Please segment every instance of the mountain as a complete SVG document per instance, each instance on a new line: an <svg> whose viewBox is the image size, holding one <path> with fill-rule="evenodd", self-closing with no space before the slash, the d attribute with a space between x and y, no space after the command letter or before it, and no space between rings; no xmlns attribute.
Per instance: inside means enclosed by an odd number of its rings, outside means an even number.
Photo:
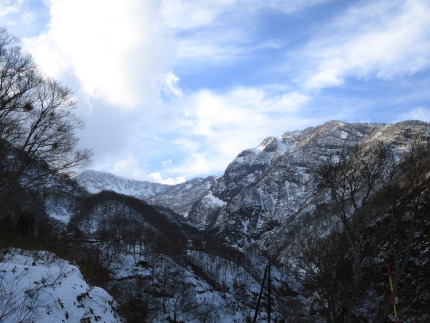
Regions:
<svg viewBox="0 0 430 323"><path fill-rule="evenodd" d="M77 181L91 193L109 190L143 199L148 203L167 207L182 215L197 226L204 228L209 232L215 232L231 244L241 248L254 247L264 250L270 247L286 250L284 242L276 236L288 236L289 231L298 236L310 228L305 223L312 223L312 230L321 234L332 229L332 219L328 216L320 216L317 211L318 207L328 197L318 192L318 171L329 156L335 155L345 147L371 146L381 142L386 144L392 153L400 157L417 135L429 137L429 123L418 121L406 121L393 124L346 123L339 121L330 121L318 127L312 127L299 131L289 131L278 137L267 137L255 148L244 150L230 163L222 176L193 179L184 183L171 186L125 179L108 173L87 171L77 177Z"/></svg>
<svg viewBox="0 0 430 323"><path fill-rule="evenodd" d="M105 172L89 170L81 173L76 177L77 182L81 185L86 188L89 193L94 194L101 192L103 190L110 190L121 194L133 196L142 199L152 197L157 194L162 193L168 188L168 185L124 178Z"/></svg>
<svg viewBox="0 0 430 323"><path fill-rule="evenodd" d="M286 132L281 137L268 137L258 147L241 152L228 166L223 176L218 179L207 195L195 204L189 216L194 222L207 224L207 229L214 231L239 247L258 247L264 250L268 248L279 248L284 242L278 237L283 236L287 237L289 232L299 235L312 225L312 231L322 233L333 228L330 217L319 216L318 205L323 203L327 196L318 191L318 171L328 158L339 153L344 147L373 146L380 142L385 143L392 153L399 158L418 135L428 138L430 134L430 124L418 121L407 121L389 125L381 124L346 123L338 121L330 121L318 127L311 127L301 131Z"/></svg>
<svg viewBox="0 0 430 323"><path fill-rule="evenodd" d="M146 201L151 204L168 207L177 213L187 217L192 205L206 195L216 178L212 176L205 178L196 178L181 184L169 185L129 179L121 177L105 172L88 170L83 172L76 177L77 182L90 193L95 194L105 190L110 190L118 193L135 197Z"/></svg>

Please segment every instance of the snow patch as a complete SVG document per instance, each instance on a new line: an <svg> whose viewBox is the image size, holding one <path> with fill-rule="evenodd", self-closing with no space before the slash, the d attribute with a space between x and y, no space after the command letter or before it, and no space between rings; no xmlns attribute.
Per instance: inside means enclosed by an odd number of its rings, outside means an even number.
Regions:
<svg viewBox="0 0 430 323"><path fill-rule="evenodd" d="M344 140L348 138L348 133L344 131L341 131L340 134L340 138Z"/></svg>
<svg viewBox="0 0 430 323"><path fill-rule="evenodd" d="M46 210L49 216L63 223L67 224L69 221L72 215L71 211L61 205L51 205L47 205L47 209Z"/></svg>
<svg viewBox="0 0 430 323"><path fill-rule="evenodd" d="M226 205L226 202L214 196L212 192L210 191L204 198L209 200L211 204L216 205L222 207Z"/></svg>

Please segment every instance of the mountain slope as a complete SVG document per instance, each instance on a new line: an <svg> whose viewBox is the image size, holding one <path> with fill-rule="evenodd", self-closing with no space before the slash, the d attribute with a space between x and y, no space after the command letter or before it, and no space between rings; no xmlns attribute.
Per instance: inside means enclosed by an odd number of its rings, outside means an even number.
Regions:
<svg viewBox="0 0 430 323"><path fill-rule="evenodd" d="M394 154L400 156L417 135L429 136L430 125L424 122L410 121L390 125L380 124L351 124L335 121L330 121L321 126L293 132L288 132L277 138L267 138L257 148L246 150L239 154L227 168L223 176L218 179L206 197L215 196L219 200L213 203L213 199L207 199L206 205L196 204L188 217L198 223L209 223L208 228L217 232L231 243L241 246L248 246L257 240L261 240L261 247L268 238L267 234L272 230L275 237L282 232L295 231L297 227L303 228L304 224L308 222L319 231L330 230L330 219L319 218L317 206L328 198L318 192L316 176L321 166L328 157L337 153L345 147L353 147L358 145L369 146L375 145L379 142L384 142Z"/></svg>
<svg viewBox="0 0 430 323"><path fill-rule="evenodd" d="M301 131L289 131L278 137L267 137L258 147L242 151L228 166L224 174L218 178L212 177L194 179L174 186L125 179L108 173L89 171L84 172L77 177L77 181L91 193L96 193L102 190L112 190L122 194L131 195L144 200L148 203L168 207L198 225L227 239L231 244L241 246L249 245L266 235L271 230L278 232L297 231L293 228L303 226L304 222L316 221L312 225L318 227L318 231L330 230L330 219L319 218L315 214L316 206L327 197L317 194L316 175L322 164L328 157L339 152L344 147L353 147L357 145L374 145L380 142L386 143L394 154L401 155L417 134L429 136L429 123L418 121L408 121L392 124L347 123L339 121L330 121L320 126L307 128Z"/></svg>
<svg viewBox="0 0 430 323"><path fill-rule="evenodd" d="M118 299L126 303L135 300L139 303L156 309L146 313L148 321L161 322L168 321L168 317L178 321L197 322L208 320L212 322L244 322L253 306L253 300L259 289L258 279L262 274L261 262L265 259L255 254L242 255L224 246L215 240L192 234L185 228L169 221L170 218L159 212L159 208L151 206L136 198L119 194L111 191L104 191L97 194L89 196L82 201L80 212L72 218L70 223L76 230L79 240L90 241L99 245L98 258L110 271L110 277L105 286L110 290L114 290ZM273 277L277 278L273 285L273 293L279 296L272 303L278 311L284 307L285 297L280 290L285 286L280 282L287 278L273 265ZM279 317L283 314L274 311L273 315ZM141 316L140 321L145 321Z"/></svg>
<svg viewBox="0 0 430 323"><path fill-rule="evenodd" d="M78 268L66 261L58 258L53 254L45 251L28 251L10 248L1 250L0 267L0 322L89 322L123 322L114 309L116 303L106 291L98 287L90 286L85 282Z"/></svg>
<svg viewBox="0 0 430 323"><path fill-rule="evenodd" d="M162 184L123 178L106 172L88 170L83 172L76 177L77 182L90 193L95 194L105 190L110 190L118 193L135 197L154 205L158 205L170 208L177 213L187 217L190 210L195 202L201 199L209 190L216 179L212 176L205 178L196 178L181 184L171 185Z"/></svg>

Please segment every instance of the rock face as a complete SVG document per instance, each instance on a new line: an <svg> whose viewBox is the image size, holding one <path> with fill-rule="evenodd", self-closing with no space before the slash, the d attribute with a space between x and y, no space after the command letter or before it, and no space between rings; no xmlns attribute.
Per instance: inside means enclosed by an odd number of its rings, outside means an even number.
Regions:
<svg viewBox="0 0 430 323"><path fill-rule="evenodd" d="M226 239L230 244L245 248L255 246L267 250L270 246L286 250L282 236L292 238L292 234L303 234L305 230L322 233L333 226L333 219L320 217L316 206L322 203L327 197L320 194L317 187L316 174L327 157L340 151L344 146L367 145L374 145L381 141L388 144L394 154L400 154L416 135L429 136L430 123L416 121L407 121L389 125L379 124L346 123L337 121L330 121L318 127L308 128L302 131L287 132L278 138L272 137L265 139L258 147L241 152L228 166L223 176L218 179L206 196L194 204L189 216L190 220L207 226L207 230L212 230Z"/></svg>
<svg viewBox="0 0 430 323"><path fill-rule="evenodd" d="M149 204L159 205L171 208L175 212L187 218L193 205L209 194L210 189L215 183L215 176L211 176L206 178L196 178L181 184L171 186L167 185L166 189L161 193L148 198L146 200Z"/></svg>

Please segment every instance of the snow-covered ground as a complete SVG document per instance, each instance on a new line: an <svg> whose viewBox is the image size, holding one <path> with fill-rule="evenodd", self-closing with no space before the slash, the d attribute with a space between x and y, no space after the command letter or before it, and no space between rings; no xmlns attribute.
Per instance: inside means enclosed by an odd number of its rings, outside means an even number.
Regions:
<svg viewBox="0 0 430 323"><path fill-rule="evenodd" d="M71 210L66 205L59 203L55 203L50 199L46 199L45 203L46 211L50 217L51 217L63 223L67 224L70 220L73 214Z"/></svg>
<svg viewBox="0 0 430 323"><path fill-rule="evenodd" d="M116 303L113 299L104 289L88 285L83 278L78 268L67 261L59 258L53 254L45 251L30 251L17 249L0 250L0 322L4 323L27 322L43 323L48 322L123 322L114 309Z"/></svg>

